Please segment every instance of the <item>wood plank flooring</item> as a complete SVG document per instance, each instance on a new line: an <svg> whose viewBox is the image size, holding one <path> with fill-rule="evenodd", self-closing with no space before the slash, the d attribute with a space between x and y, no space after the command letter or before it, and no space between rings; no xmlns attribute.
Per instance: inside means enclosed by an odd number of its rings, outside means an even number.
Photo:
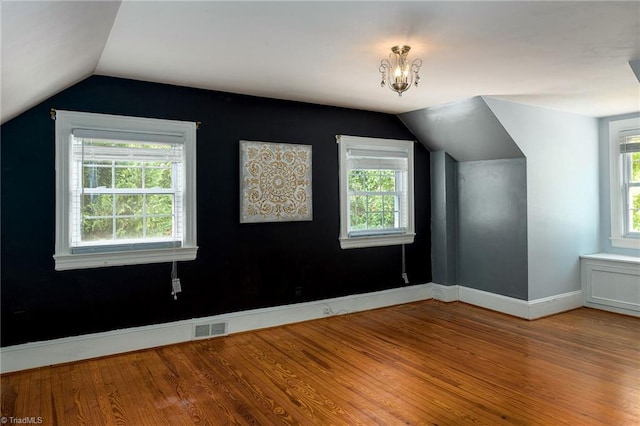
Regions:
<svg viewBox="0 0 640 426"><path fill-rule="evenodd" d="M1 413L8 425L29 416L45 425L335 425L616 425L640 425L640 319L584 308L530 322L461 303L426 301L355 314L338 316L303 323L74 363L2 375Z"/></svg>

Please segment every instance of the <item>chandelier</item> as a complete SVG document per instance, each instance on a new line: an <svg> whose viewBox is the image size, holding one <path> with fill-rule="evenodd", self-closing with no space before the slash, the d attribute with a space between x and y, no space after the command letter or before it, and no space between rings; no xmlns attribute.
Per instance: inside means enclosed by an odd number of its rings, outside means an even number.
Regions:
<svg viewBox="0 0 640 426"><path fill-rule="evenodd" d="M419 79L419 70L422 65L422 59L415 59L409 63L407 56L411 46L399 45L391 48L392 53L389 54L389 59L382 59L379 69L382 77L381 83L381 87L387 85L393 91L397 92L399 96L410 88L412 84L418 87Z"/></svg>

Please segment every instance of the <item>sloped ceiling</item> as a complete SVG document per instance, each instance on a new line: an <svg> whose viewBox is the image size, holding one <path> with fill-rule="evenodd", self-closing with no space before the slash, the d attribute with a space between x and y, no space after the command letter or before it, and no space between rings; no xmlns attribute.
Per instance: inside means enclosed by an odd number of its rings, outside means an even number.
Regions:
<svg viewBox="0 0 640 426"><path fill-rule="evenodd" d="M120 4L119 2L57 2L53 1L33 2L1 1L1 115L2 123L64 89L93 74L100 58Z"/></svg>
<svg viewBox="0 0 640 426"><path fill-rule="evenodd" d="M640 57L640 2L433 2L417 1L407 2L219 1L5 1L1 1L2 87L2 123L61 90L93 74L98 74L254 95L371 110L398 114L484 95L593 116L606 116L640 110L640 86L629 64ZM400 96L380 87L379 62L395 44L410 44L412 56L423 60L421 85Z"/></svg>
<svg viewBox="0 0 640 426"><path fill-rule="evenodd" d="M440 106L423 109L401 114L398 117L429 151L445 151L458 162L516 158L525 158L523 153L480 96Z"/></svg>

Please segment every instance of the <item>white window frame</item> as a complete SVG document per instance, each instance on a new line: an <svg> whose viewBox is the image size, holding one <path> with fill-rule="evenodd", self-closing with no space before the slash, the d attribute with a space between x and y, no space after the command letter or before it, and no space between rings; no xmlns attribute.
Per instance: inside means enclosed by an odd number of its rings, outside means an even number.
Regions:
<svg viewBox="0 0 640 426"><path fill-rule="evenodd" d="M56 236L54 257L56 270L65 270L178 261L195 260L197 253L196 192L196 124L189 122L69 111L57 110L55 117L56 173ZM124 245L114 242L112 251L102 243L99 251L74 253L72 245L72 177L71 168L73 164L72 140L74 131L125 132L144 141L158 137L164 137L180 140L183 145L183 164L184 170L182 175L183 197L182 217L175 219L183 223L182 240L178 247L147 248L144 243Z"/></svg>
<svg viewBox="0 0 640 426"><path fill-rule="evenodd" d="M635 237L627 234L625 223L627 216L625 212L626 199L625 180L625 173L623 161L623 156L620 151L620 133L640 128L640 117L609 122L610 189L611 231L611 243L613 247L632 249L640 249L640 238Z"/></svg>
<svg viewBox="0 0 640 426"><path fill-rule="evenodd" d="M339 154L339 185L340 207L340 228L339 241L342 249L409 244L413 243L415 235L414 204L414 141L363 137L343 135L336 135ZM355 232L349 233L350 214L349 195L349 178L348 154L349 150L363 150L396 152L405 152L408 160L406 205L407 225L403 233L379 233L373 230L369 233Z"/></svg>

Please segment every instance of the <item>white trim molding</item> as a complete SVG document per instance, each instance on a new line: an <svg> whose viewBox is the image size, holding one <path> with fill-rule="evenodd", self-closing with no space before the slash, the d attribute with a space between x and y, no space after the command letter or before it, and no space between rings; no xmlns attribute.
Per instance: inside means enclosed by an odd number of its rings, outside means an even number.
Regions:
<svg viewBox="0 0 640 426"><path fill-rule="evenodd" d="M131 328L38 342L29 343L0 348L0 373L5 373L111 355L201 339L195 335L195 327L206 323L225 323L225 335L317 319L333 315L352 313L373 309L431 299L447 302L460 301L529 320L555 314L583 306L584 297L582 290L532 301L525 301L456 285L450 286L433 283L426 283L367 293L296 304L245 311L155 325Z"/></svg>
<svg viewBox="0 0 640 426"><path fill-rule="evenodd" d="M116 330L39 342L29 343L0 348L0 373L4 373L122 353L195 340L194 327L203 323L219 323L224 321L227 325L226 334L230 334L317 319L334 314L343 314L424 300L432 298L432 284L422 284L369 293L296 304L252 310L155 325Z"/></svg>
<svg viewBox="0 0 640 426"><path fill-rule="evenodd" d="M583 306L584 298L582 290L579 290L571 292L528 301L461 286L459 286L459 301L482 307L528 320L532 320L578 308Z"/></svg>
<svg viewBox="0 0 640 426"><path fill-rule="evenodd" d="M197 224L196 123L183 121L57 110L55 130L56 225L54 258L56 271L64 270L175 261L194 260L197 254ZM169 247L157 247L152 250L147 245L151 239L140 238L132 240L128 243L109 240L109 243L92 245L92 252L79 253L75 250L88 247L79 245L80 225L74 225L73 217L80 215L77 199L85 187L79 182L74 182L73 175L82 176L81 169L84 159L84 142L82 150L82 161L74 160L73 139L79 135L86 139L101 137L124 141L171 143L183 146L182 152L171 160L182 164L184 172L174 174L175 186L180 188L181 197L174 194L174 231L171 239L162 243L171 243ZM175 208L177 198L181 198L182 209ZM74 172L74 161L80 164L79 171Z"/></svg>
<svg viewBox="0 0 640 426"><path fill-rule="evenodd" d="M339 172L340 228L338 240L342 249L362 248L369 247L408 244L413 243L415 235L414 190L414 147L415 141L407 140L384 139L343 135L335 135L338 146ZM359 167L377 169L388 168L397 172L396 184L403 189L396 189L399 193L395 229L375 230L369 229L351 233L350 226L351 214L349 196L349 173L354 167L351 153L356 152L366 160L360 159ZM400 166L397 162L403 159L407 161L402 161Z"/></svg>

